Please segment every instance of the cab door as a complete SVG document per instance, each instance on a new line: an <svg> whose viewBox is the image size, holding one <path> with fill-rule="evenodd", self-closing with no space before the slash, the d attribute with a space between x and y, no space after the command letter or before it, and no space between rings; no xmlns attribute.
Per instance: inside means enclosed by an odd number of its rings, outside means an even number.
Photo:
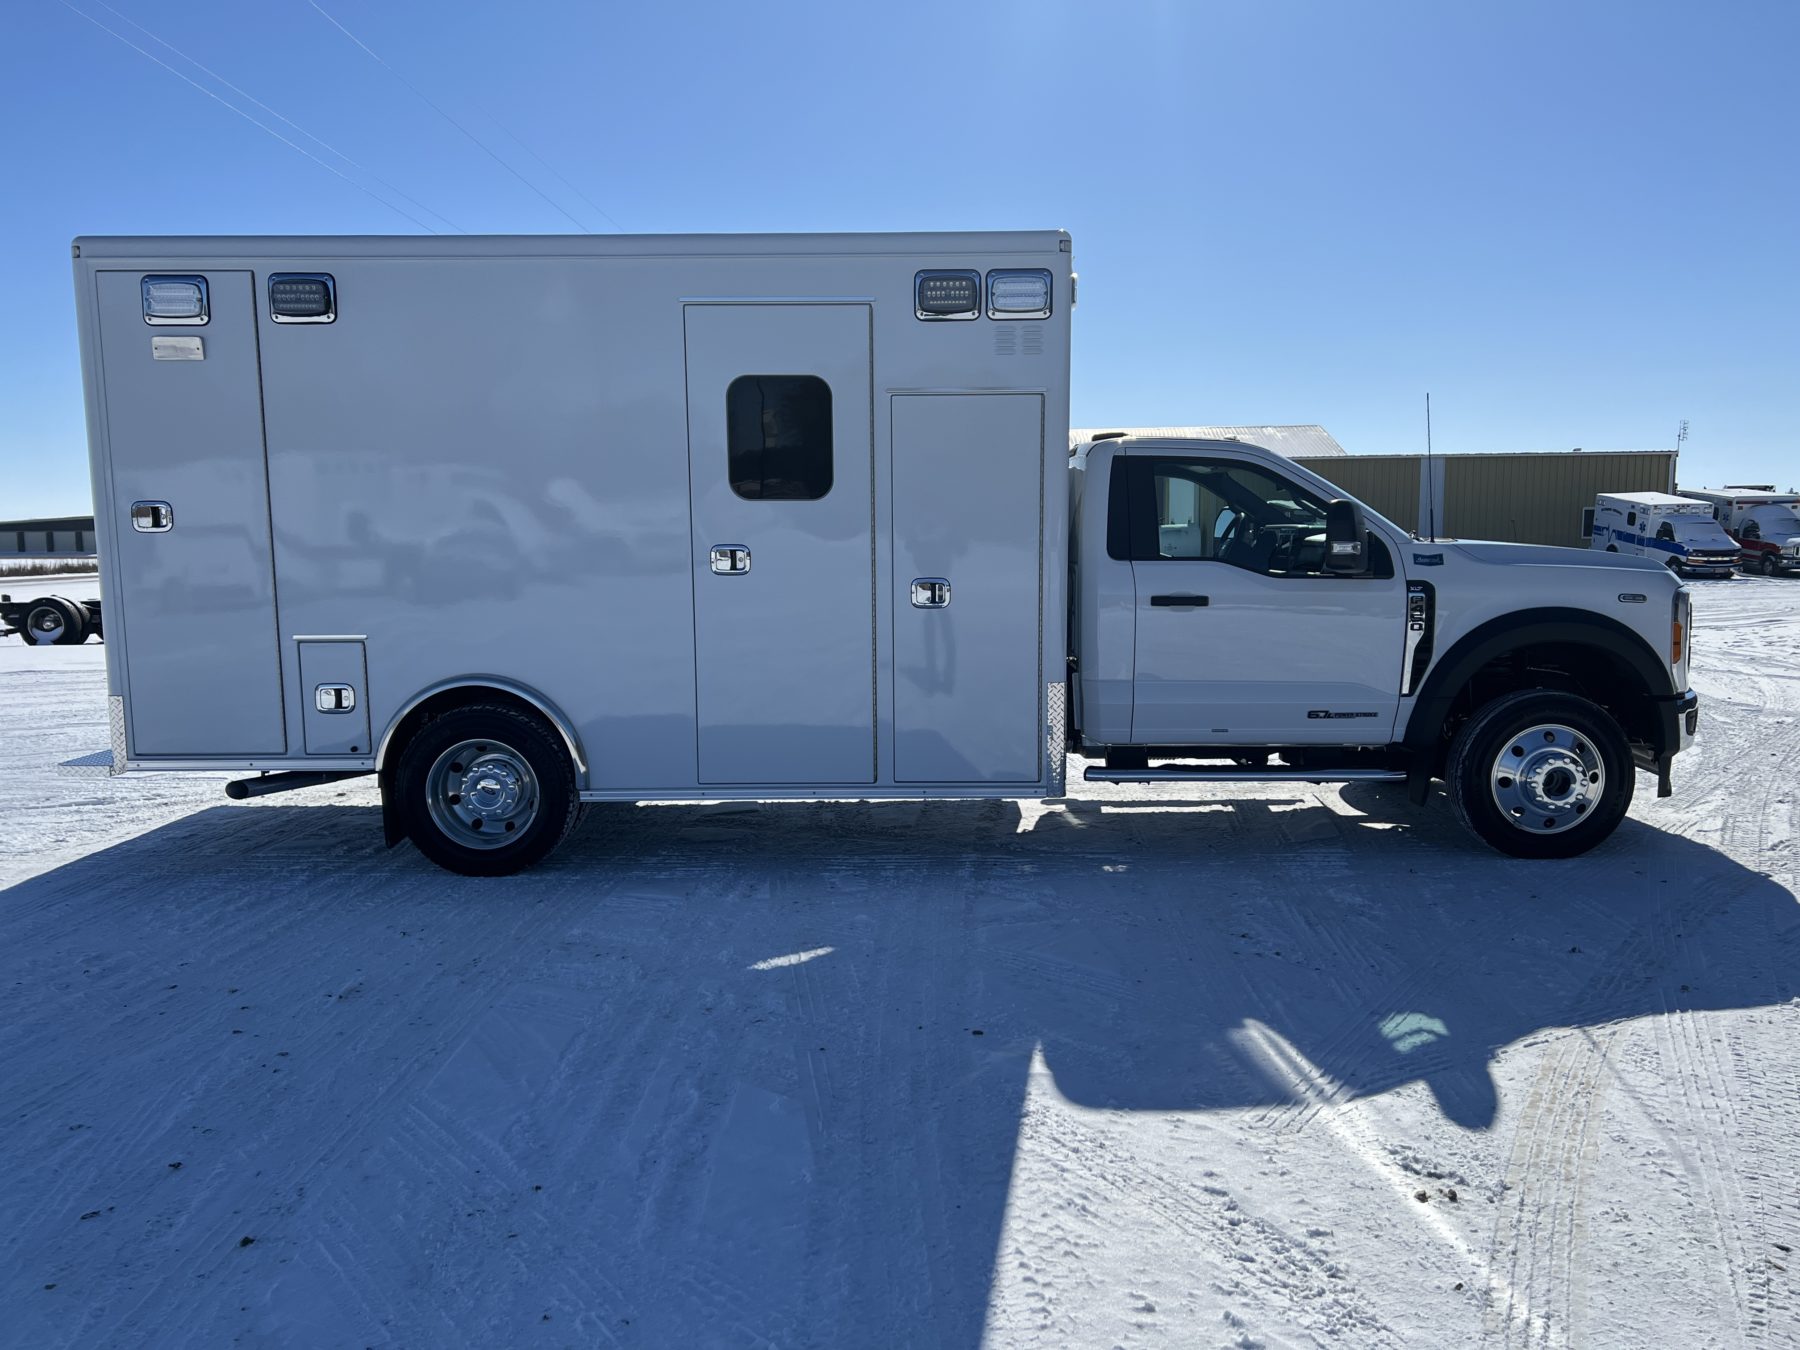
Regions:
<svg viewBox="0 0 1800 1350"><path fill-rule="evenodd" d="M1387 744L1397 715L1404 644L1405 584L1378 534L1371 576L1345 577L1325 572L1325 499L1261 463L1222 455L1203 457L1130 457L1127 470L1135 614L1132 740L1144 744L1226 745Z"/></svg>

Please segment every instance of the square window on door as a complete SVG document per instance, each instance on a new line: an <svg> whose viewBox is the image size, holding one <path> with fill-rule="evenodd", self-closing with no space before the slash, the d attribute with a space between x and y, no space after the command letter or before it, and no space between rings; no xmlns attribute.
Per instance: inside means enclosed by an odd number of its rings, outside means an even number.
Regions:
<svg viewBox="0 0 1800 1350"><path fill-rule="evenodd" d="M748 500L817 500L828 494L833 482L831 389L824 379L812 375L744 375L733 380L727 390L728 471L732 488L737 495Z"/></svg>

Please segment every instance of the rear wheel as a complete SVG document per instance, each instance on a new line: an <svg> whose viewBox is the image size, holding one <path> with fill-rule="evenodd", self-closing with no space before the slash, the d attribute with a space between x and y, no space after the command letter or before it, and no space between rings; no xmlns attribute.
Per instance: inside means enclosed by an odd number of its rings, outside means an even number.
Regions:
<svg viewBox="0 0 1800 1350"><path fill-rule="evenodd" d="M1457 816L1469 830L1496 849L1521 858L1567 858L1586 852L1609 836L1628 810L1635 784L1635 768L1624 732L1606 711L1588 699L1565 693L1537 690L1507 695L1478 710L1453 740L1445 775Z"/></svg>
<svg viewBox="0 0 1800 1350"><path fill-rule="evenodd" d="M87 634L87 623L85 609L75 603L54 595L34 603L27 615L23 636L29 642L39 645L76 645L85 641Z"/></svg>
<svg viewBox="0 0 1800 1350"><path fill-rule="evenodd" d="M483 704L454 709L428 722L405 748L393 786L407 837L433 862L464 875L493 876L515 873L545 858L573 827L580 808L573 764L561 737L541 718L504 706Z"/></svg>

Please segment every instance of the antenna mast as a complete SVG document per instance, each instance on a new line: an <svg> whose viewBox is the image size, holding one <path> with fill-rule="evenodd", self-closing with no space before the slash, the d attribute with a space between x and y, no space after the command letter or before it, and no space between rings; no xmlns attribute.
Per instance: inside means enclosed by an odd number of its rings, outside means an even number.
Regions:
<svg viewBox="0 0 1800 1350"><path fill-rule="evenodd" d="M1435 544L1436 538L1435 507L1436 503L1435 472L1435 465L1432 447L1430 400L1429 391L1425 397L1427 444L1426 466L1427 483L1428 539Z"/></svg>

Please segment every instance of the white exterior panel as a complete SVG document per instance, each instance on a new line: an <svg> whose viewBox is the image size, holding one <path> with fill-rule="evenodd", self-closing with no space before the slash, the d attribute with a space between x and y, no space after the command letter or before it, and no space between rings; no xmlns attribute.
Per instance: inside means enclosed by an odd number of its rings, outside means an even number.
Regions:
<svg viewBox="0 0 1800 1350"><path fill-rule="evenodd" d="M1035 782L1042 772L1043 712L1019 691L1039 688L1044 465L1043 398L1032 394L904 395L893 399L895 777L901 781ZM948 584L948 604L914 605L913 582Z"/></svg>

